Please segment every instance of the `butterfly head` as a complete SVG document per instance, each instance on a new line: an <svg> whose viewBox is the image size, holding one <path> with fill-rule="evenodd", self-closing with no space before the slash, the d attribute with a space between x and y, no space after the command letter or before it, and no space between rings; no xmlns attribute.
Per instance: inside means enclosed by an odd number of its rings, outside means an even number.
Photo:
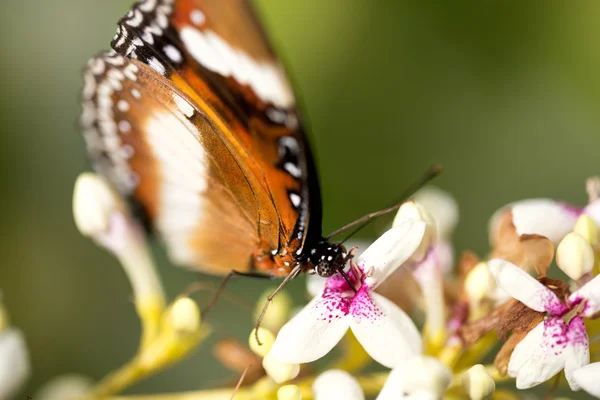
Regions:
<svg viewBox="0 0 600 400"><path fill-rule="evenodd" d="M343 269L348 259L348 253L343 245L339 243L331 243L326 240L320 240L314 247L310 249L307 261L313 268L311 272L323 277L330 277Z"/></svg>

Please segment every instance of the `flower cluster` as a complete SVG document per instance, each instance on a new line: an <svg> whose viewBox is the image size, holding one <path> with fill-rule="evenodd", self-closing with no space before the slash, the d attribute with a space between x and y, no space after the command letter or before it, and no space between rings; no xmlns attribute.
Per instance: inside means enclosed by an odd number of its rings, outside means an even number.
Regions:
<svg viewBox="0 0 600 400"><path fill-rule="evenodd" d="M247 344L234 339L219 339L214 346L215 358L237 375L231 386L191 392L134 397L153 400L268 399L287 400L310 399L443 399L536 398L528 389L545 385L538 393L549 396L556 391L579 391L600 399L600 180L590 179L587 186L590 201L582 208L549 199L533 199L512 203L495 212L489 223L490 248L485 258L467 250L456 258L451 238L458 221L458 206L452 197L437 188L424 188L400 207L390 228L365 248L354 249L344 273L327 278L307 276L307 304L295 309L293 299L284 290L273 301L258 329L249 332ZM75 184L74 215L79 230L118 258L132 284L136 308L143 328L138 351L131 361L95 384L82 376L58 377L39 390L35 400L115 398L117 394L134 383L186 357L211 331L189 293L167 302L143 232L124 204L105 181L93 174L83 174ZM11 376L10 386L0 357L0 399L15 391L28 374L26 348L20 334L7 326L4 309L0 306L0 352L23 362L23 373ZM270 290L256 304L258 314Z"/></svg>

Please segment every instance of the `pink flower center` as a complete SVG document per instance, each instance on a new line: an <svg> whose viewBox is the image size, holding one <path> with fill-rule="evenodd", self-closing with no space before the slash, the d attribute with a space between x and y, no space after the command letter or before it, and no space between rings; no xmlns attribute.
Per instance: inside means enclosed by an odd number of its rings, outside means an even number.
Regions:
<svg viewBox="0 0 600 400"><path fill-rule="evenodd" d="M358 269L351 269L346 273L349 281L355 288L351 287L341 275L337 274L327 279L325 288L321 296L324 301L319 307L321 312L320 319L330 321L341 318L351 313L357 319L367 318L370 319L375 319L383 314L373 302L369 295L370 288L366 285L365 281L366 275L362 266L358 266Z"/></svg>

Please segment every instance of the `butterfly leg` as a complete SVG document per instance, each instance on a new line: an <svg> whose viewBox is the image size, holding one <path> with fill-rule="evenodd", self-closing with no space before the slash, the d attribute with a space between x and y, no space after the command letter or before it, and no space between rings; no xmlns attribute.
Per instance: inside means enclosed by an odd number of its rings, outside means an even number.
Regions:
<svg viewBox="0 0 600 400"><path fill-rule="evenodd" d="M202 317L206 316L209 311L215 306L221 296L222 296L229 281L235 276L236 276L265 279L273 279L270 276L258 273L246 272L239 272L232 269L228 274L223 280L219 286L214 296L207 306L202 310Z"/></svg>
<svg viewBox="0 0 600 400"><path fill-rule="evenodd" d="M302 271L303 265L298 263L289 273L283 280L279 285L267 298L264 305L255 327L255 337L259 345L263 345L262 344L258 336L258 330L260 326L266 312L269 306L273 299L283 288L290 280L294 278Z"/></svg>

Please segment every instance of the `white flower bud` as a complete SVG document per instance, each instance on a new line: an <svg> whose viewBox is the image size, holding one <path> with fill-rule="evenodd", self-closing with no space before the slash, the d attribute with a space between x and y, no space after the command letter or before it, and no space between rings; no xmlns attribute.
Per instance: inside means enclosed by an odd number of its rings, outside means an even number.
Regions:
<svg viewBox="0 0 600 400"><path fill-rule="evenodd" d="M280 388L277 392L277 400L301 400L302 396L301 391L299 387L295 385L285 385Z"/></svg>
<svg viewBox="0 0 600 400"><path fill-rule="evenodd" d="M12 328L7 328L0 335L0 399L11 399L26 381L30 374L30 361L28 349L22 334L19 330Z"/></svg>
<svg viewBox="0 0 600 400"><path fill-rule="evenodd" d="M169 313L170 323L174 330L181 333L192 333L197 332L200 326L200 309L195 301L188 297L184 297L176 300L174 304L172 305Z"/></svg>
<svg viewBox="0 0 600 400"><path fill-rule="evenodd" d="M579 233L571 232L560 242L556 252L556 263L563 272L573 280L577 280L585 274L591 272L594 265L594 252L589 242L582 236Z"/></svg>
<svg viewBox="0 0 600 400"><path fill-rule="evenodd" d="M110 223L110 219L115 212L124 212L126 208L121 197L117 194L108 182L100 176L92 173L82 173L77 179L75 183L73 197L73 213L76 226L83 235L88 236L98 235L108 231Z"/></svg>
<svg viewBox="0 0 600 400"><path fill-rule="evenodd" d="M249 346L252 352L262 357L266 356L269 352L272 346L275 341L275 337L273 333L269 330L260 326L258 329L258 340L262 343L260 344L258 343L256 337L256 329L253 329L249 337Z"/></svg>
<svg viewBox="0 0 600 400"><path fill-rule="evenodd" d="M425 208L430 214L435 222L439 237L444 238L448 238L454 230L458 222L459 216L459 210L456 200L448 193L434 186L428 186L419 190L414 196L415 200Z"/></svg>
<svg viewBox="0 0 600 400"><path fill-rule="evenodd" d="M295 378L299 374L300 368L299 364L288 364L280 361L271 356L270 352L263 358L263 362L262 364L268 376L272 378L275 382L282 383L290 380Z"/></svg>
<svg viewBox="0 0 600 400"><path fill-rule="evenodd" d="M93 386L93 381L86 377L78 375L64 375L53 379L45 384L32 398L36 400L60 400L81 398L90 392Z"/></svg>
<svg viewBox="0 0 600 400"><path fill-rule="evenodd" d="M465 278L464 285L464 289L468 297L472 304L476 304L486 298L490 298L496 290L496 283L494 278L490 271L486 262L480 262L470 271Z"/></svg>
<svg viewBox="0 0 600 400"><path fill-rule="evenodd" d="M435 358L428 356L414 356L408 360L401 362L392 370L385 383L377 399L380 400L388 400L401 398L413 400L436 399L442 399L452 379L452 374L448 367Z"/></svg>
<svg viewBox="0 0 600 400"><path fill-rule="evenodd" d="M599 234L599 230L598 226L594 220L590 216L586 215L581 215L578 219L572 231L579 234L594 247L598 242Z"/></svg>
<svg viewBox="0 0 600 400"><path fill-rule="evenodd" d="M461 376L462 384L464 389L472 400L485 400L491 398L491 397L495 390L495 382L487 370L483 365L479 364L472 367Z"/></svg>
<svg viewBox="0 0 600 400"><path fill-rule="evenodd" d="M318 376L313 383L314 400L344 399L345 400L364 400L365 398L363 391L358 382L358 381L347 372L340 370L328 370Z"/></svg>
<svg viewBox="0 0 600 400"><path fill-rule="evenodd" d="M437 398L442 397L446 390L450 384L452 377L451 371L443 364L435 358L427 356L418 356L411 359L407 364L405 372L405 391L408 393L428 393L432 394Z"/></svg>

